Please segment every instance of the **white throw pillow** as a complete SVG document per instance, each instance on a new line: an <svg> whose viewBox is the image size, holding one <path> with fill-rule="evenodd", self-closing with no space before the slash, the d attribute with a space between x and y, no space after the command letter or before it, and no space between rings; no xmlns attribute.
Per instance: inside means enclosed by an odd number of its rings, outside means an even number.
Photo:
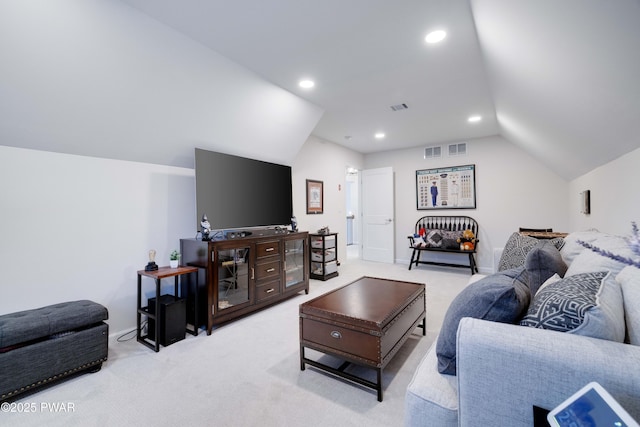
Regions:
<svg viewBox="0 0 640 427"><path fill-rule="evenodd" d="M590 230L571 233L564 238L564 244L560 251L562 258L567 265L570 265L573 261L582 251L587 250L583 246L577 243L578 239L587 243L591 243L599 237L605 236L605 234L594 230Z"/></svg>
<svg viewBox="0 0 640 427"><path fill-rule="evenodd" d="M595 252L585 248L571 263L564 277L569 277L576 274L601 271L610 271L615 278L626 265ZM598 248L626 258L631 258L635 256L629 247L628 243L624 237L602 234L598 238L588 243Z"/></svg>

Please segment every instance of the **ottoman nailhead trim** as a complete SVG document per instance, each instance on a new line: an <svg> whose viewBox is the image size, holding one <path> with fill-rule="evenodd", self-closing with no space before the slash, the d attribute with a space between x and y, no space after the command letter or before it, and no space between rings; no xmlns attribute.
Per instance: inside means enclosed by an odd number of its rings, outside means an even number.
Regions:
<svg viewBox="0 0 640 427"><path fill-rule="evenodd" d="M13 391L1 395L0 398L2 400L13 396L29 390L29 389L34 387L38 387L54 380L60 379L77 372L86 369L104 362L107 360L107 357L88 363L64 372L60 374L56 375L50 377L45 380L41 380L37 382L25 386Z"/></svg>

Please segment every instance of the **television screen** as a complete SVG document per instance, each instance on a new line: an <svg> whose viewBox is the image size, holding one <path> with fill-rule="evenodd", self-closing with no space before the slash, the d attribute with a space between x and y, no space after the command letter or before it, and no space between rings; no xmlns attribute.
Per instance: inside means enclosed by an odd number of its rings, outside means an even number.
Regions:
<svg viewBox="0 0 640 427"><path fill-rule="evenodd" d="M195 153L197 228L199 231L202 214L206 214L213 230L276 226L290 224L293 209L291 167L252 159L220 153L196 148Z"/></svg>

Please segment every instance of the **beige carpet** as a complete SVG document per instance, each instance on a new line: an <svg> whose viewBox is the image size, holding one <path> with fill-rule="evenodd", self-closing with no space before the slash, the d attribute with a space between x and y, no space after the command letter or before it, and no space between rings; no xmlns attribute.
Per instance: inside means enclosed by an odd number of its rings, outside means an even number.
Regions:
<svg viewBox="0 0 640 427"><path fill-rule="evenodd" d="M80 376L17 401L13 413L0 412L0 424L16 426L341 426L402 426L405 391L416 367L429 347L436 339L445 311L453 297L467 285L469 270L425 267L408 271L406 265L391 265L350 260L339 267L340 276L325 282L311 280L309 295L301 294L284 302L216 329L210 337L203 332L197 337L191 336L156 353L133 340L124 343L111 339L108 360L99 373ZM427 283L427 337L418 329L384 370L384 402L378 402L375 391L339 379L309 367L303 372L299 366L298 305L364 275ZM135 322L135 301L132 301L131 320ZM373 371L361 369L358 373L373 375Z"/></svg>

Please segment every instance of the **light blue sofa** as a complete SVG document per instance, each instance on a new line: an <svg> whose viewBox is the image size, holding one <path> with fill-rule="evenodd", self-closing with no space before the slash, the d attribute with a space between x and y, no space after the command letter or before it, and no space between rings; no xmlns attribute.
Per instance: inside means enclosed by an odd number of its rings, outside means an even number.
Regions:
<svg viewBox="0 0 640 427"><path fill-rule="evenodd" d="M457 331L457 375L439 374L435 343L422 360L406 392L404 425L408 426L461 427L490 426L533 427L533 405L549 411L590 381L598 381L636 420L640 420L640 269L625 266L589 251L576 243L578 239L615 251L629 247L623 239L594 232L580 232L567 236L565 245L560 252L570 269L573 261L578 259L580 264L574 264L574 271L611 271L622 291L623 321L626 332L625 343L612 341L567 333L471 318L462 318Z"/></svg>

